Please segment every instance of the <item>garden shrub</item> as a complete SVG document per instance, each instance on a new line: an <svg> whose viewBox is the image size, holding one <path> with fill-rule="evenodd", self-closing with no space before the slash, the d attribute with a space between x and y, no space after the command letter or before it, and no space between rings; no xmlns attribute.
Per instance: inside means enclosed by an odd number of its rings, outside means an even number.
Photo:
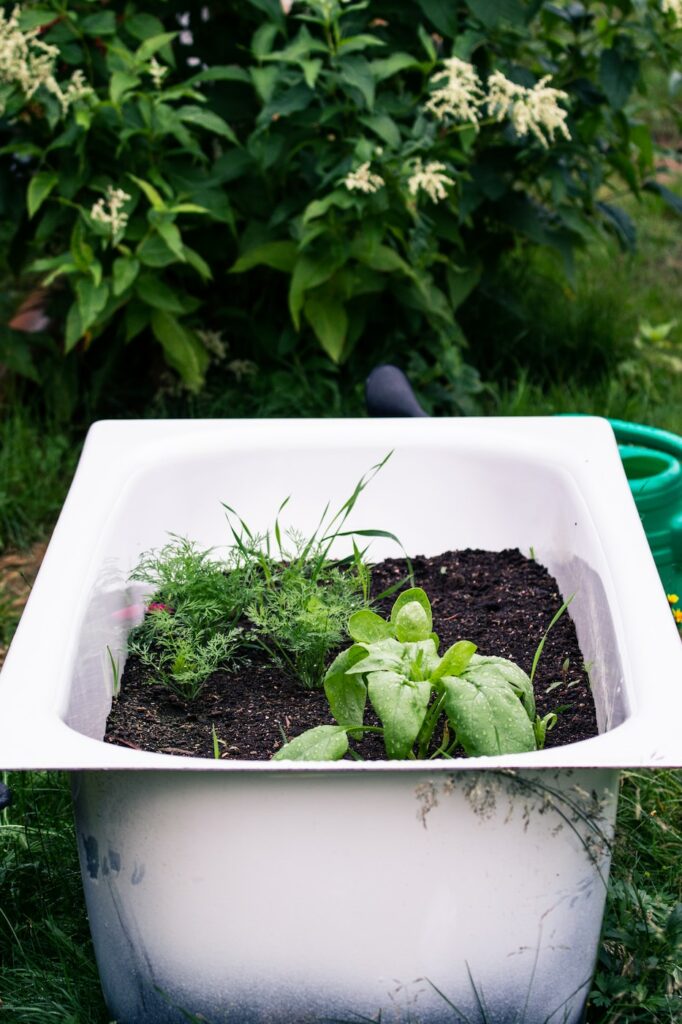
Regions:
<svg viewBox="0 0 682 1024"><path fill-rule="evenodd" d="M19 296L0 338L0 357L13 372L49 387L96 370L101 391L121 367L133 377L168 365L190 392L202 389L210 364L222 361L235 375L313 357L363 368L385 358L412 359L424 378L435 372L444 397L464 409L481 385L462 354L467 343L457 318L462 302L489 282L504 254L533 247L554 250L570 273L574 252L599 232L612 232L625 246L634 244L633 225L612 196L654 188L679 209L680 200L652 181L654 151L649 127L628 114L628 101L642 85L641 66L652 57L662 67L674 61L682 11L679 0L622 0L616 3L412 0L266 0L190 5L183 1L43 0L18 6L3 3L0 24L0 203L4 220L2 270Z"/></svg>

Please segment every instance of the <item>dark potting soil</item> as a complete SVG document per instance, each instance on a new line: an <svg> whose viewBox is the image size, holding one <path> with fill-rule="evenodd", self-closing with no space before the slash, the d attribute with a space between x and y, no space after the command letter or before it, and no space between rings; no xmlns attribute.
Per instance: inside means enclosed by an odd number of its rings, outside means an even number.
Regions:
<svg viewBox="0 0 682 1024"><path fill-rule="evenodd" d="M305 691L260 651L254 651L231 672L218 671L208 678L196 699L188 703L155 681L151 673L132 657L127 661L119 693L109 716L105 740L113 744L176 755L214 758L213 728L218 740L222 758L268 760L283 743L283 733L290 739L309 728L333 722L323 691ZM556 582L543 567L514 549L500 552L466 550L413 559L415 585L422 586L432 603L434 628L440 639L440 654L457 640L466 639L478 644L478 654L502 656L516 662L530 675L535 650L562 601ZM547 736L546 747L560 746L598 734L593 701L569 608L550 631L533 682L538 713L558 712L558 724ZM379 594L406 575L405 560L389 559L372 567L372 594ZM380 737L370 734L354 747L366 759L384 758ZM375 609L387 617L396 595L378 604ZM368 705L365 724L377 724Z"/></svg>

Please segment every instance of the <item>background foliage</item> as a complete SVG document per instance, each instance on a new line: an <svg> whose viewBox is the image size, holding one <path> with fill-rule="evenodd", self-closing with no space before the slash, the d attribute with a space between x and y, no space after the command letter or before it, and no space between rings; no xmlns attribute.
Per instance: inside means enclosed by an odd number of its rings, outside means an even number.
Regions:
<svg viewBox="0 0 682 1024"><path fill-rule="evenodd" d="M340 378L349 393L370 367L381 360L410 361L416 380L435 385L436 408L471 412L481 395L480 375L509 343L508 314L520 315L532 338L535 310L523 310L531 250L545 253L553 276L574 274L574 252L606 232L628 248L636 232L618 197L654 189L679 212L681 200L655 178L651 129L630 101L646 87L641 68L652 58L661 70L675 62L675 16L644 0L579 4L475 0L466 3L315 0L294 3L287 15L278 0L187 5L180 0L141 3L95 0L42 0L22 6L21 29L58 50L54 74L64 89L77 69L90 90L65 110L44 84L31 95L5 79L0 137L4 288L0 357L13 373L39 387L53 416L114 409L124 387L127 407L176 390L164 366L192 393L202 389L208 375L250 387L256 372L284 374L283 385L316 364L331 385ZM546 148L533 134L519 135L508 120L483 119L479 130L451 119L439 120L425 109L445 57L471 62L483 84L495 70L528 89L550 74L553 86L565 92L569 140L559 134ZM407 188L418 160L439 162L453 184L438 203ZM345 187L346 176L367 161L386 184L374 194ZM95 213L98 204L110 216L109 188L125 192L116 228Z"/></svg>

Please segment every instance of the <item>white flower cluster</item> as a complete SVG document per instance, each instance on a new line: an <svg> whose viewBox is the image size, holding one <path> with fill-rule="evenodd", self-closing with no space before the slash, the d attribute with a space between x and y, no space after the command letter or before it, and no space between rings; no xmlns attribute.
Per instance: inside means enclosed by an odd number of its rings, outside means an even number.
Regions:
<svg viewBox="0 0 682 1024"><path fill-rule="evenodd" d="M438 120L443 120L449 116L456 120L477 124L479 117L479 111L484 101L484 94L478 74L472 64L454 57L444 60L444 70L432 77L432 83L444 83L433 91L424 108L435 115Z"/></svg>
<svg viewBox="0 0 682 1024"><path fill-rule="evenodd" d="M169 68L158 61L156 57L152 57L147 69L147 72L152 79L154 85L157 90L161 88L163 81L169 70Z"/></svg>
<svg viewBox="0 0 682 1024"><path fill-rule="evenodd" d="M507 79L500 71L495 71L488 80L488 92L487 104L489 114L499 122L508 115L518 136L534 135L546 149L557 131L570 140L570 134L566 125L567 111L558 105L560 100L569 99L566 92L547 86L552 76L545 76L531 88L518 85Z"/></svg>
<svg viewBox="0 0 682 1024"><path fill-rule="evenodd" d="M549 86L550 76L544 77L530 89L511 82L501 71L496 71L488 78L486 91L473 65L457 58L449 58L444 61L444 69L432 77L431 81L439 87L433 91L424 108L441 121L450 118L477 127L485 113L499 122L508 116L519 136L534 135L543 146L547 147L557 131L569 140L571 138L566 124L567 112L558 103L568 99L567 93ZM660 0L664 4L679 8L682 16L682 0Z"/></svg>
<svg viewBox="0 0 682 1024"><path fill-rule="evenodd" d="M661 10L666 14L672 14L673 16L676 28L682 28L682 0L661 0Z"/></svg>
<svg viewBox="0 0 682 1024"><path fill-rule="evenodd" d="M64 114L73 103L94 92L86 82L82 71L76 70L64 88L55 78L55 64L59 54L58 48L39 39L39 27L24 32L20 27L21 8L17 5L8 17L4 10L0 10L0 81L19 87L27 99L31 99L40 87L44 87L56 97Z"/></svg>
<svg viewBox="0 0 682 1024"><path fill-rule="evenodd" d="M124 229L128 221L128 214L121 209L131 196L121 189L108 185L106 196L96 201L91 210L90 214L93 220L109 227L112 238Z"/></svg>
<svg viewBox="0 0 682 1024"><path fill-rule="evenodd" d="M376 192L385 184L384 180L381 176L370 171L370 162L365 162L359 166L356 170L349 173L344 180L345 187L350 191L359 191L367 194Z"/></svg>
<svg viewBox="0 0 682 1024"><path fill-rule="evenodd" d="M435 203L447 198L447 186L454 184L454 180L444 173L447 169L445 164L437 161L432 161L424 165L419 157L415 162L414 169L407 183L410 194L416 197L421 190Z"/></svg>

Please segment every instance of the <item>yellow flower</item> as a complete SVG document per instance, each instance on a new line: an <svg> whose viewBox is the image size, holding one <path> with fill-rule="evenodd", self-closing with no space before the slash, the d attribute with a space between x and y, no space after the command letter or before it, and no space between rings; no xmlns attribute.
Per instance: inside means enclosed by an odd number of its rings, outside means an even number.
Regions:
<svg viewBox="0 0 682 1024"><path fill-rule="evenodd" d="M673 613L675 620L678 624L682 622L682 610L678 609L674 609Z"/></svg>
<svg viewBox="0 0 682 1024"><path fill-rule="evenodd" d="M668 602L672 605L677 604L679 600L679 596L677 594L671 593L673 594L668 594L667 597Z"/></svg>

